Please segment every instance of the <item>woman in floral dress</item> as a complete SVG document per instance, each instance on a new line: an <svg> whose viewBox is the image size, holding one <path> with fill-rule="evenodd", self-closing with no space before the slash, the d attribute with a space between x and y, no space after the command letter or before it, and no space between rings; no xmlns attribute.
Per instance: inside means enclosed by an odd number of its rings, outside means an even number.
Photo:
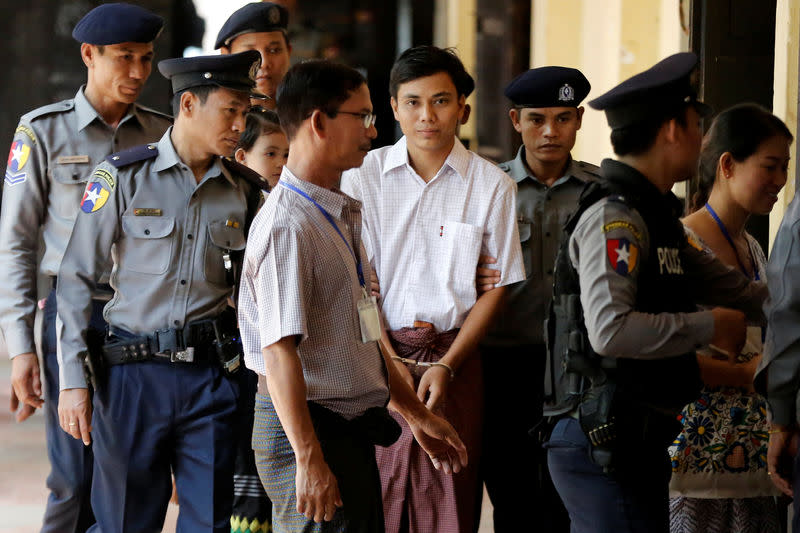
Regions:
<svg viewBox="0 0 800 533"><path fill-rule="evenodd" d="M750 328L746 347L734 362L724 356L697 355L705 386L699 399L685 407L682 414L683 429L670 450L673 472L670 488L671 533L768 533L780 531L774 497L777 493L767 476L766 455L768 440L765 399L753 391L752 380L760 355L761 329ZM684 219L690 243L710 249L724 262L755 280L764 281L766 260L760 244L744 230L749 214L769 214L786 180L792 135L783 122L765 109L752 103L731 107L717 116L704 139L700 162L698 191L692 201L694 212Z"/></svg>

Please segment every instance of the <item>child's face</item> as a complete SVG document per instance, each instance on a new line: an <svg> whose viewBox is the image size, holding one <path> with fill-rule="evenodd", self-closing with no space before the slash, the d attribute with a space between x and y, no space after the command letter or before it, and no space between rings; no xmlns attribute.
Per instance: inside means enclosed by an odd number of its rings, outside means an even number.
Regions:
<svg viewBox="0 0 800 533"><path fill-rule="evenodd" d="M289 144L286 135L281 132L261 135L249 151L237 150L237 161L247 166L258 173L268 181L270 187L275 187L280 177L282 169L288 158Z"/></svg>

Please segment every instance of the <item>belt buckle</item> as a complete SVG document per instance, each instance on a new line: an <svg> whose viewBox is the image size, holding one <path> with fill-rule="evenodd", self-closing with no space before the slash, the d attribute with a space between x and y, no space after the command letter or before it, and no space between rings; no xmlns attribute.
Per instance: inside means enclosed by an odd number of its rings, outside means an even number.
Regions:
<svg viewBox="0 0 800 533"><path fill-rule="evenodd" d="M178 351L174 351L170 353L170 362L184 362L189 363L194 362L194 347L188 347L184 350Z"/></svg>

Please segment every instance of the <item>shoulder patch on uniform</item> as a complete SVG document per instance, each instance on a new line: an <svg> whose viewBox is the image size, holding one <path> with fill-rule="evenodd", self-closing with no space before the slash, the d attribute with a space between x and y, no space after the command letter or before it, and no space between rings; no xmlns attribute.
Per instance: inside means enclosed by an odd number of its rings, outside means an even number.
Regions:
<svg viewBox="0 0 800 533"><path fill-rule="evenodd" d="M16 185L25 182L27 177L27 173L23 171L32 150L25 140L18 139L13 141L10 150L8 157L4 181L10 186Z"/></svg>
<svg viewBox="0 0 800 533"><path fill-rule="evenodd" d="M268 191L270 190L268 182L264 179L259 174L248 167L228 157L222 157L221 160L223 165L231 174L239 176L252 185L260 189Z"/></svg>
<svg viewBox="0 0 800 533"><path fill-rule="evenodd" d="M97 211L103 207L107 201L113 189L108 189L102 181L96 181L105 179L98 173L105 172L110 178L110 172L98 168L92 176L91 181L88 182L80 203L80 209L86 213L92 213Z"/></svg>
<svg viewBox="0 0 800 533"><path fill-rule="evenodd" d="M59 102L43 106L27 113L21 117L21 121L25 121L29 122L47 115L55 113L60 113L72 110L74 107L74 100L70 99Z"/></svg>
<svg viewBox="0 0 800 533"><path fill-rule="evenodd" d="M128 165L156 157L158 154L158 150L156 144L148 144L138 146L119 152L107 156L105 160L118 169Z"/></svg>
<svg viewBox="0 0 800 533"><path fill-rule="evenodd" d="M619 274L623 276L627 276L633 272L637 266L639 251L637 245L624 238L606 239L607 256L612 269Z"/></svg>
<svg viewBox="0 0 800 533"><path fill-rule="evenodd" d="M28 126L23 124L19 124L16 129L14 135L20 134L21 133L27 136L31 142L34 146L38 142L34 132L32 128Z"/></svg>
<svg viewBox="0 0 800 533"><path fill-rule="evenodd" d="M620 220L613 220L603 225L602 230L605 234L614 230L620 229L629 231L637 240L642 241L642 234L640 230L632 223L628 221Z"/></svg>

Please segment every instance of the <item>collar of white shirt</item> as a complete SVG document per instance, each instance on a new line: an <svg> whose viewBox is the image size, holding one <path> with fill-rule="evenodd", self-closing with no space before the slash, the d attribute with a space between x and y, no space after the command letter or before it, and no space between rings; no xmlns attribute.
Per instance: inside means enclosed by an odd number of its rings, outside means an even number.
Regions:
<svg viewBox="0 0 800 533"><path fill-rule="evenodd" d="M448 168L452 169L462 180L466 181L472 153L464 147L460 141L456 136L454 145L440 170L436 173L436 177L442 174L443 169ZM388 150L383 169L383 174L387 174L391 171L402 166L406 166L410 172L415 173L410 164L408 153L406 136L404 136Z"/></svg>
<svg viewBox="0 0 800 533"><path fill-rule="evenodd" d="M361 206L361 202L346 195L337 189L327 189L296 177L285 165L282 171L280 180L285 182L297 188L305 193L321 206L328 213L337 218L342 218L345 208L356 211L360 211ZM297 194L297 193L291 190L292 194Z"/></svg>

